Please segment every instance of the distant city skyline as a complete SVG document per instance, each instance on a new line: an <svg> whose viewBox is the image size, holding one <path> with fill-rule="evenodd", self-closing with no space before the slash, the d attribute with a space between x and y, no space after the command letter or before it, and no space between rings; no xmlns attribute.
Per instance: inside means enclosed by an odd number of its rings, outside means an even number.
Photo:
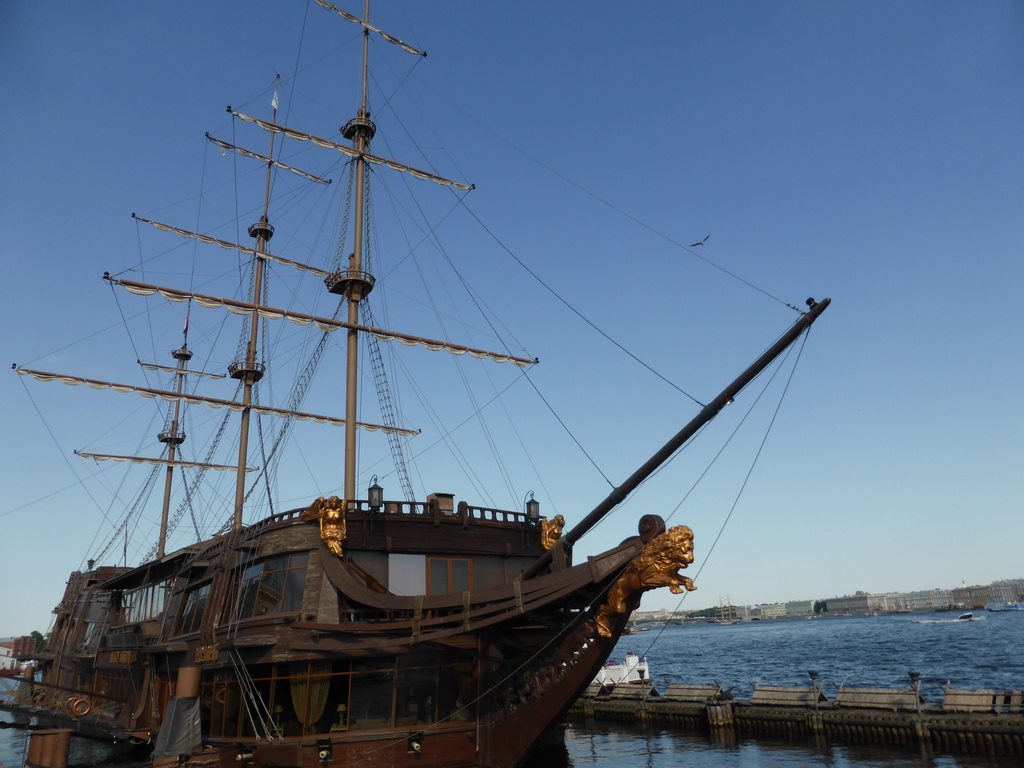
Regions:
<svg viewBox="0 0 1024 768"><path fill-rule="evenodd" d="M998 579L991 583L905 592L894 591L870 593L861 590L850 594L776 602L750 603L728 602L728 596L721 597L719 604L700 608L681 608L673 612L668 609L647 609L642 606L637 614L663 615L667 612L684 615L712 611L720 607L748 610L785 607L787 611L792 606L801 610L777 613L773 615L802 615L815 612L814 604L825 603L829 614L848 612L855 606L855 612L886 612L946 609L978 609L990 602L1024 603L1024 578Z"/></svg>

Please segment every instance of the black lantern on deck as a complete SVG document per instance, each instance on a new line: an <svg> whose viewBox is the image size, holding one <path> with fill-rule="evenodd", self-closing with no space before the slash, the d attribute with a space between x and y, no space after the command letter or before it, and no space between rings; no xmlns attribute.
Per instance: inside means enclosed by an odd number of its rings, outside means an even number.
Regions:
<svg viewBox="0 0 1024 768"><path fill-rule="evenodd" d="M383 488L377 484L377 475L374 475L371 480L371 484L368 489L368 505L372 512L378 512L383 506Z"/></svg>
<svg viewBox="0 0 1024 768"><path fill-rule="evenodd" d="M534 499L534 492L531 491L527 494L528 498L525 505L527 518L532 521L540 520L540 507L539 502Z"/></svg>

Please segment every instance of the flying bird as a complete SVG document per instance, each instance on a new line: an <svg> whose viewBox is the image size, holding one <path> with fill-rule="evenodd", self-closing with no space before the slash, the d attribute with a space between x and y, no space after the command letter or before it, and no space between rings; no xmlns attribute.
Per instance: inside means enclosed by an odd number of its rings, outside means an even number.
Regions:
<svg viewBox="0 0 1024 768"><path fill-rule="evenodd" d="M704 245L706 241L710 238L710 234L709 234L702 240L696 243L690 245L689 247L695 247Z"/></svg>

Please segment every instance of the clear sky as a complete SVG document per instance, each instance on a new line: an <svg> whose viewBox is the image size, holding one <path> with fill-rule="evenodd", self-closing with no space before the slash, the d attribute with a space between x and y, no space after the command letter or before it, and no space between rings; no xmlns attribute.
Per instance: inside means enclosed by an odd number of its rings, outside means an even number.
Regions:
<svg viewBox="0 0 1024 768"><path fill-rule="evenodd" d="M528 491L574 524L686 422L710 399L792 323L807 296L834 302L774 378L759 380L685 451L577 547L577 559L633 534L638 517L652 511L696 531L698 588L682 608L817 598L867 591L906 591L1021 577L1024 329L1017 303L1024 284L1024 7L1018 2L563 2L471 3L380 2L372 21L430 54L421 61L376 37L371 54L375 152L478 186L466 196L378 168L374 173L377 320L383 326L541 358L526 380L513 368L416 349L387 350L401 423L424 431L408 444L415 492L448 491L472 503L519 509ZM1 225L4 233L3 346L10 364L119 382L167 386L134 360L165 363L182 340L183 306L114 292L99 279L103 272L218 295L243 296L246 284L238 256L137 225L130 212L232 240L257 218L263 172L206 142L204 131L265 154L268 136L229 119L224 105L267 119L275 74L283 76L280 122L331 138L357 107L358 28L314 4L250 1L150 3L109 1L89 3L8 2L0 5L0 71L4 80ZM124 536L115 533L147 470L76 458L72 450L154 455L164 407L132 396L36 382L10 372L2 378L1 636L46 630L68 574L110 544L104 562L138 562L153 541L159 487ZM285 172L274 178L275 253L324 267L333 252L330 229L317 229L344 186L339 156L287 141L274 155L335 181L326 193ZM303 424L293 432L274 490L274 511L300 506L340 484L340 430ZM234 357L240 321L196 308L190 320L191 367L221 372ZM221 480L194 503L172 546L215 532L230 513L230 480ZM300 308L300 288L316 296L312 311L328 314L327 295L313 279L278 267L269 304ZM323 366L327 384L311 390L304 409L341 416L336 385L342 340L331 338ZM363 437L359 487L378 474L389 498L401 497L382 439ZM277 325L269 341L294 371L309 336ZM190 441L215 428L219 412L189 421ZM643 608L677 607L678 599L662 589L645 597ZM286 405L288 373L262 400ZM230 385L196 384L204 395L233 397ZM380 419L369 382L363 396L368 422ZM472 295L447 288L454 267ZM723 444L727 448L692 494L690 490ZM389 221L421 217L418 231ZM229 437L218 460L233 464ZM423 203L405 203L408 185Z"/></svg>

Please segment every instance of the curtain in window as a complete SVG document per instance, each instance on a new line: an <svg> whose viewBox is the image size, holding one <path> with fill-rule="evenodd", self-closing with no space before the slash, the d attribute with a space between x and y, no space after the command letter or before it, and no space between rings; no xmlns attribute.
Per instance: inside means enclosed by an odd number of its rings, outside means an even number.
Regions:
<svg viewBox="0 0 1024 768"><path fill-rule="evenodd" d="M292 665L291 697L294 709L304 726L304 732L308 734L314 731L314 726L323 716L329 692L331 662L316 662L308 665L308 677L306 663L297 663Z"/></svg>

